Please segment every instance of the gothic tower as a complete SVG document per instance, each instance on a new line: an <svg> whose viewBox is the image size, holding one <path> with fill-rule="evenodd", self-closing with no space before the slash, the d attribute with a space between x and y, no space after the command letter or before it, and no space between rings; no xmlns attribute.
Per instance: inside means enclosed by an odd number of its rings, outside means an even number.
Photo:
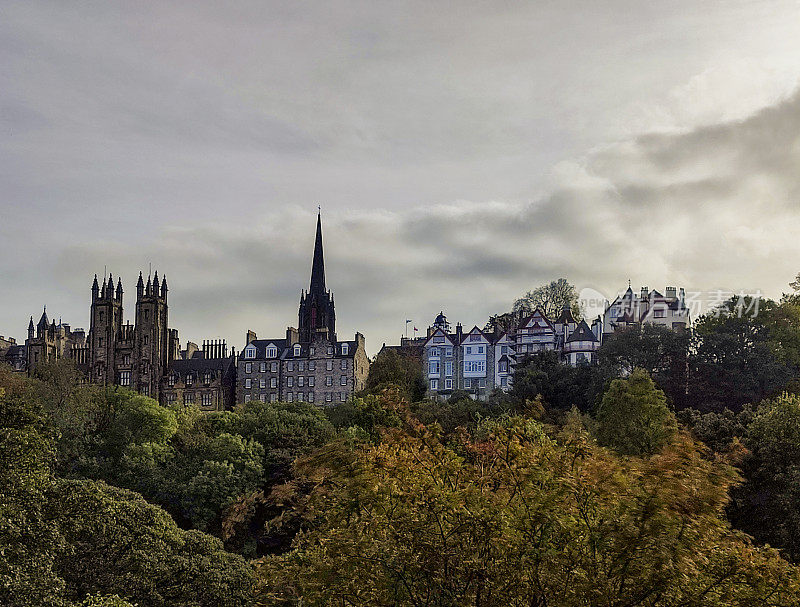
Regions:
<svg viewBox="0 0 800 607"><path fill-rule="evenodd" d="M170 333L168 329L167 282L165 276L160 284L157 271L151 279L149 276L145 287L141 273L138 280L135 322L134 351L134 375L132 379L132 386L143 394L157 399L160 379L166 373L170 360Z"/></svg>
<svg viewBox="0 0 800 607"><path fill-rule="evenodd" d="M116 383L115 371L116 367L116 344L122 324L123 311L121 278L114 289L113 276L109 274L108 279L105 275L101 290L95 275L91 290L92 294L90 322L90 328L88 337L89 359L89 367L92 381L103 385Z"/></svg>
<svg viewBox="0 0 800 607"><path fill-rule="evenodd" d="M316 237L312 266L310 288L308 292L301 293L298 325L300 341L311 343L319 337L332 341L336 341L335 326L335 313L333 297L330 291L326 290L321 220L321 214L318 214Z"/></svg>

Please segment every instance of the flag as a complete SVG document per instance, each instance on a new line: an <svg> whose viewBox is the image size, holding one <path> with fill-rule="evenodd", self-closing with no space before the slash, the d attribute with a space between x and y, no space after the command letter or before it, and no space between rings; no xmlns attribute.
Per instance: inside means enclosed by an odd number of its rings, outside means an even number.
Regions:
<svg viewBox="0 0 800 607"><path fill-rule="evenodd" d="M415 326L413 329L416 333L418 330Z"/></svg>

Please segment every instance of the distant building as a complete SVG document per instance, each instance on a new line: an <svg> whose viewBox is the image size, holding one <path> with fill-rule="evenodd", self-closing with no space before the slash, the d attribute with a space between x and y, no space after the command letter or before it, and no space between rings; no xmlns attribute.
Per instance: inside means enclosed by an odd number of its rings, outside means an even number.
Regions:
<svg viewBox="0 0 800 607"><path fill-rule="evenodd" d="M11 337L5 337L0 334L0 363L8 364L15 372L24 372L27 368L27 358L25 346L16 343L16 339Z"/></svg>
<svg viewBox="0 0 800 607"><path fill-rule="evenodd" d="M666 287L663 295L656 290L649 291L648 287L642 287L639 293L635 293L629 286L627 290L618 296L607 306L603 316L603 334L608 335L622 328L633 325L652 324L663 326L677 330L688 329L691 325L690 313L685 301L685 292L682 287L679 291L674 287Z"/></svg>
<svg viewBox="0 0 800 607"><path fill-rule="evenodd" d="M335 325L335 309L332 293L326 289L321 220L318 214L316 235L309 291L301 294L298 318L298 328L288 327L285 337L270 339L258 339L256 333L248 330L245 344L238 362L236 399L239 403L259 400L264 402L285 401L301 401L324 405L347 401L355 392L363 390L369 370L369 360L366 353L364 336L356 332L354 340L338 341Z"/></svg>
<svg viewBox="0 0 800 607"><path fill-rule="evenodd" d="M36 326L33 323L33 317L30 318L28 329L28 337L26 341L24 353L26 358L25 369L30 373L40 364L64 358L72 359L80 369L86 370L88 350L85 331L81 329L72 330L69 324L49 320L45 308Z"/></svg>
<svg viewBox="0 0 800 607"><path fill-rule="evenodd" d="M202 411L219 411L232 409L235 404L236 370L236 357L234 353L228 354L227 346L224 341L204 341L200 350L193 342L187 342L187 349L181 352L180 358L172 361L166 374L161 380L160 390L162 403L169 405L179 404L188 405L197 405Z"/></svg>

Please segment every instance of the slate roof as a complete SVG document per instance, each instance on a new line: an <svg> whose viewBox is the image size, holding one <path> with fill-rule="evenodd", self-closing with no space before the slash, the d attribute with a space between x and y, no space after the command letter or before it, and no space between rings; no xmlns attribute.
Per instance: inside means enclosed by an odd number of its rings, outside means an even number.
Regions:
<svg viewBox="0 0 800 607"><path fill-rule="evenodd" d="M566 340L567 343L578 341L588 341L597 342L598 340L585 321L586 320L582 320L577 327Z"/></svg>

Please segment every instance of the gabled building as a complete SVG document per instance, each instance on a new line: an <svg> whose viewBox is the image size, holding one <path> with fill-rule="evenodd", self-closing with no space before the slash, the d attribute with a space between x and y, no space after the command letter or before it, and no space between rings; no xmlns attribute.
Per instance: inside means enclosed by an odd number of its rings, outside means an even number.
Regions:
<svg viewBox="0 0 800 607"><path fill-rule="evenodd" d="M688 329L691 325L690 312L685 300L685 290L669 286L662 295L657 289L651 291L646 287L642 287L639 293L634 293L630 286L627 290L619 295L606 307L603 317L603 334L607 335L627 326L646 324L660 325L671 329L678 330Z"/></svg>
<svg viewBox="0 0 800 607"><path fill-rule="evenodd" d="M30 373L40 364L65 358L72 359L80 369L86 371L88 359L88 346L84 329L77 329L73 330L69 324L49 320L45 307L41 316L35 327L31 316L28 328L28 337L25 343L24 354L26 358L25 370ZM15 352L18 366L19 349Z"/></svg>
<svg viewBox="0 0 800 607"><path fill-rule="evenodd" d="M321 220L318 216L310 285L309 290L301 293L297 328L288 327L285 338L258 339L256 333L248 330L245 344L238 362L236 398L237 402L262 401L299 401L327 405L347 401L354 393L364 389L369 369L369 360L366 353L364 336L357 332L353 340L339 341L336 333L334 297L326 287Z"/></svg>
<svg viewBox="0 0 800 607"><path fill-rule="evenodd" d="M181 357L171 362L167 373L161 380L160 392L162 404L196 405L203 411L220 411L232 409L235 404L236 357L233 350L229 356L226 341L203 341L202 349L198 349L195 344L188 343L186 350L181 352Z"/></svg>

